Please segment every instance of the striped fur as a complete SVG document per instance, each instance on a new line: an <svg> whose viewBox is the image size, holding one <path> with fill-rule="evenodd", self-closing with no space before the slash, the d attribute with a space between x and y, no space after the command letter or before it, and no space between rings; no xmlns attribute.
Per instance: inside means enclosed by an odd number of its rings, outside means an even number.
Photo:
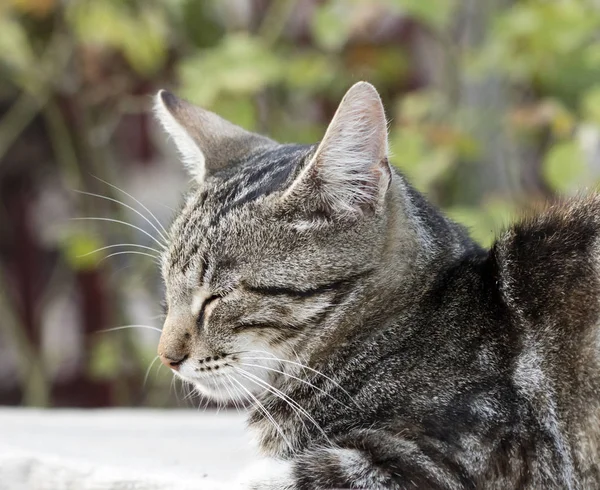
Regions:
<svg viewBox="0 0 600 490"><path fill-rule="evenodd" d="M252 406L248 421L271 464L262 465L250 479L241 479L237 488L305 490L335 488L533 489L548 488L583 489L600 488L600 393L599 276L600 197L558 204L509 228L488 251L476 246L461 227L447 219L386 162L386 129L381 102L372 86L362 83L350 89L320 146L278 145L229 126L225 133L210 115L188 130L190 109L183 101L170 102L170 107L188 107L185 119L176 111L169 112L179 127L195 133L192 139L205 157L194 161L203 168L191 170L198 178L171 228L169 248L162 259L168 312L159 348L160 354L179 362L177 374L218 400L248 399Z"/></svg>

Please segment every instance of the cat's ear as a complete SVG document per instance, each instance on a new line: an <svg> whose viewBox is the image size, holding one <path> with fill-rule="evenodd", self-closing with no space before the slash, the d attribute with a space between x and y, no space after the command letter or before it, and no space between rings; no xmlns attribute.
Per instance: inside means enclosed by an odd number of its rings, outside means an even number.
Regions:
<svg viewBox="0 0 600 490"><path fill-rule="evenodd" d="M205 110L177 97L169 92L161 89L155 97L154 111L157 118L165 130L172 138L188 171L198 182L202 182L210 173L225 167L231 162L239 159L258 147L275 144L272 140L257 134L249 132L225 120L212 112Z"/></svg>
<svg viewBox="0 0 600 490"><path fill-rule="evenodd" d="M387 123L382 102L375 88L367 82L359 82L349 89L339 106L323 138L311 160L286 192L283 199L304 206L316 206L329 213L355 214L378 209L382 204L392 176L388 161Z"/></svg>

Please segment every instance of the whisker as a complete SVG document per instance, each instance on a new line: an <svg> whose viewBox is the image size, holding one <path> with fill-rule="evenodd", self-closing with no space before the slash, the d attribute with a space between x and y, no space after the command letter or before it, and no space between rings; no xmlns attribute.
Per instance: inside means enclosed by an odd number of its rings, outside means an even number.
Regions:
<svg viewBox="0 0 600 490"><path fill-rule="evenodd" d="M166 249L166 245L161 242L155 237L151 234L145 230L137 226L127 222L110 218L100 217L75 217L70 220L81 221L85 220L100 221L104 221L111 222L124 225L130 227L139 231L149 237L163 249Z"/></svg>
<svg viewBox="0 0 600 490"><path fill-rule="evenodd" d="M240 394L238 389L236 387L231 380L229 375L227 373L226 376L232 388L233 396L234 394L233 402L237 412L239 413L240 409L240 405L238 405L238 401L241 405L241 408L243 408L243 401Z"/></svg>
<svg viewBox="0 0 600 490"><path fill-rule="evenodd" d="M231 403L233 403L234 407L235 407L237 412L239 413L239 408L236 401L235 396L236 394L234 389L233 389L233 385L227 374L225 374L225 376L229 384L230 385L228 386L232 388L232 391L228 390L230 389L226 387L225 388L227 391L230 398Z"/></svg>
<svg viewBox="0 0 600 490"><path fill-rule="evenodd" d="M189 387L186 381L182 379L181 382L180 386L181 396L182 396L181 401L185 402L185 406L189 406L190 404L188 399L186 398L188 397L190 392Z"/></svg>
<svg viewBox="0 0 600 490"><path fill-rule="evenodd" d="M267 351L252 350L244 351L246 353L251 353L255 352L272 356L270 357L260 357L246 358L252 360L272 360L280 362L287 363L291 364L310 371L314 373L323 377L331 382L341 390L345 394L349 397L358 408L361 408L358 403L354 400L353 396L346 390L337 382L333 379L321 372L317 370L298 362L278 358L269 352Z"/></svg>
<svg viewBox="0 0 600 490"><path fill-rule="evenodd" d="M157 260L157 264L160 265L158 261L158 257L152 254L147 253L138 251L121 251L119 252L111 253L99 260L98 264L99 263L111 257L121 255L132 254L137 255L141 255L153 258Z"/></svg>
<svg viewBox="0 0 600 490"><path fill-rule="evenodd" d="M239 364L250 367L260 368L287 376L300 382L305 384L327 396L336 402L348 409L352 409L350 407L336 398L326 391L318 387L307 381L293 375L277 369L265 366L255 364L243 363ZM242 358L251 360L254 358Z"/></svg>
<svg viewBox="0 0 600 490"><path fill-rule="evenodd" d="M301 359L299 355L296 351L293 346L290 346L290 348L295 357L297 362L300 363L301 363ZM304 376L308 376L307 375L306 371L303 366L303 372Z"/></svg>
<svg viewBox="0 0 600 490"><path fill-rule="evenodd" d="M169 389L169 393L171 393L171 391L174 391L176 398L178 401L179 402L176 386L175 387L176 375L174 374L173 373Z"/></svg>
<svg viewBox="0 0 600 490"><path fill-rule="evenodd" d="M119 204L134 212L145 220L159 235L165 243L168 243L168 240L162 232L157 228L155 224L150 221L145 215L138 210L131 206L119 200L110 197L84 191L74 189L73 192L114 202Z"/></svg>
<svg viewBox="0 0 600 490"><path fill-rule="evenodd" d="M293 409L295 413L299 412L307 418L319 431L330 445L332 444L327 435L321 427L311 415L297 402L290 397L257 376L241 368L236 368L236 371L251 381L253 381L281 399L289 405ZM301 421L308 433L308 429L300 417Z"/></svg>
<svg viewBox="0 0 600 490"><path fill-rule="evenodd" d="M185 384L187 390L187 394L184 396L183 400L186 401L191 399L196 393L195 388L193 387L188 383Z"/></svg>
<svg viewBox="0 0 600 490"><path fill-rule="evenodd" d="M304 414L292 403L287 399L286 395L281 392L268 383L255 376L248 372L241 369L235 369L240 375L262 388L265 389L288 404L295 414L299 419L305 431L310 439L310 432L303 419L303 418L300 416Z"/></svg>
<svg viewBox="0 0 600 490"><path fill-rule="evenodd" d="M168 231L167 231L162 224L152 212L140 201L122 189L117 186L102 179L94 175L93 177L107 185L122 193L134 201L142 207L146 211L147 211L160 227L166 235L169 235Z"/></svg>
<svg viewBox="0 0 600 490"><path fill-rule="evenodd" d="M227 386L225 385L223 385L223 388L227 391L228 399L229 400L233 402L233 397L231 392ZM226 401L224 401L224 407L226 407L228 402Z"/></svg>
<svg viewBox="0 0 600 490"><path fill-rule="evenodd" d="M152 361L146 371L143 383L143 388L145 388L150 372L154 364L159 358L158 354Z"/></svg>
<svg viewBox="0 0 600 490"><path fill-rule="evenodd" d="M256 403L256 407L260 409L264 415L268 418L282 438L288 447L291 452L294 453L293 447L288 439L285 435L281 427L275 420L269 412L261 403L241 382L236 379L232 377L231 379Z"/></svg>
<svg viewBox="0 0 600 490"><path fill-rule="evenodd" d="M108 332L125 329L132 328L144 328L154 330L158 332L162 333L162 330L156 327L146 325L137 324L133 325L128 325L115 327L101 330L96 333L103 333Z"/></svg>
<svg viewBox="0 0 600 490"><path fill-rule="evenodd" d="M201 403L203 400L203 411L204 413L207 409L210 403L210 398L206 397L207 396L202 396L201 399ZM199 406L200 408L200 404L199 402Z"/></svg>
<svg viewBox="0 0 600 490"><path fill-rule="evenodd" d="M112 244L114 245L103 246L105 247L98 248L90 252L76 256L79 258L85 257L104 250L112 248L129 246L141 248L150 250L160 254L161 252L155 248L143 245L135 244Z"/></svg>

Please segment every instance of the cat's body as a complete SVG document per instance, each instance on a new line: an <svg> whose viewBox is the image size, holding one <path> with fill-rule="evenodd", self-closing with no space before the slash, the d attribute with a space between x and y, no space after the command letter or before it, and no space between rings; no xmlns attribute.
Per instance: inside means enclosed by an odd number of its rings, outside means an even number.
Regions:
<svg viewBox="0 0 600 490"><path fill-rule="evenodd" d="M280 461L276 472L260 475L248 488L299 489L354 488L393 489L416 488L460 489L561 488L600 488L600 243L600 198L560 204L507 230L489 252L472 243L463 229L442 216L387 165L383 110L372 86L359 83L344 100L323 142L318 146L283 146L233 128L214 116L167 95L159 96L158 114L187 159L191 142L200 148L199 186L190 194L171 231L172 242L163 262L169 312L159 350L164 362L216 399L243 396L254 404L249 420L265 455ZM208 128L230 136L216 144Z"/></svg>

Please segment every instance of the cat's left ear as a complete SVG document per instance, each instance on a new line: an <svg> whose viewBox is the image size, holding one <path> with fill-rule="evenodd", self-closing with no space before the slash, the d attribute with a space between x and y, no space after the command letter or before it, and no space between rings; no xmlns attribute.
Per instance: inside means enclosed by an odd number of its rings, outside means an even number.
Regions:
<svg viewBox="0 0 600 490"><path fill-rule="evenodd" d="M316 207L330 214L361 214L367 211L375 211L381 207L391 180L392 175L388 160L387 123L382 102L375 88L367 82L359 82L349 89L339 106L324 136L313 157L284 195L284 200L308 209Z"/></svg>
<svg viewBox="0 0 600 490"><path fill-rule="evenodd" d="M165 130L172 138L187 169L197 182L201 182L213 172L226 167L230 163L243 157L257 148L275 144L272 140L260 135L249 132L225 120L216 114L196 106L162 89L155 97L154 111L157 118Z"/></svg>

